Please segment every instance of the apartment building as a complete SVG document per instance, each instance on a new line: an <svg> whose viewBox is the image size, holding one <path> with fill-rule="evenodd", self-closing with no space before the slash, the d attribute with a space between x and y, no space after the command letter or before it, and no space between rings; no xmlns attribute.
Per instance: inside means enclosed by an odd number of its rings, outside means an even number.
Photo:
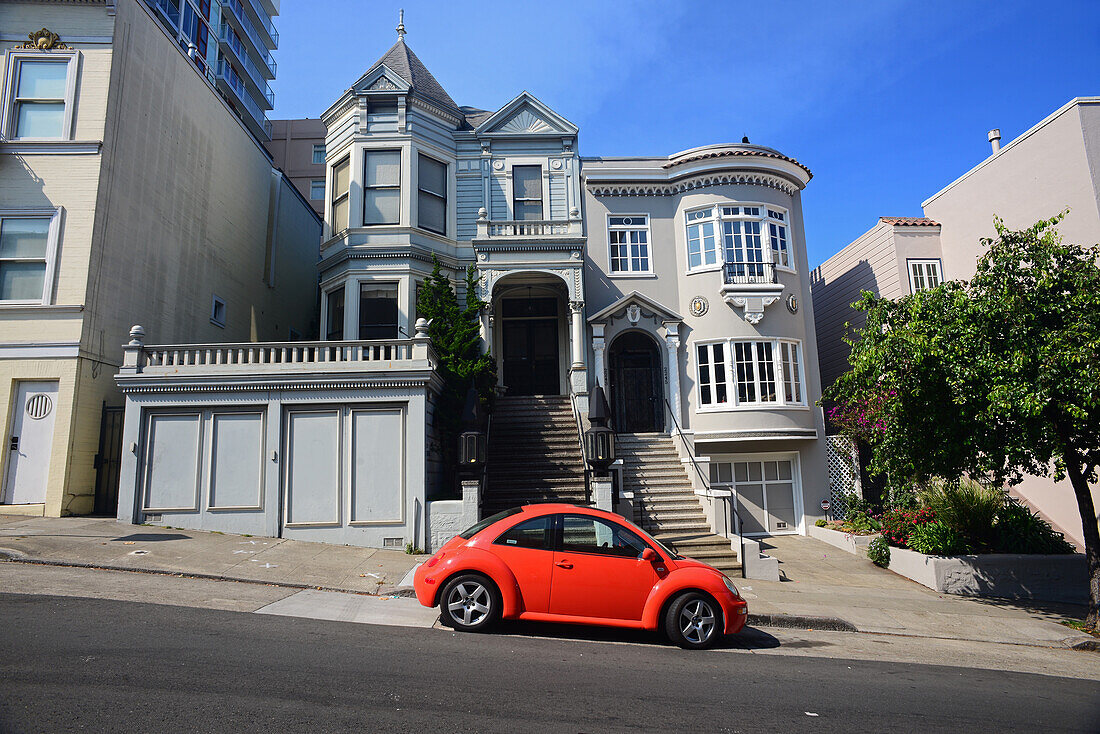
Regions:
<svg viewBox="0 0 1100 734"><path fill-rule="evenodd" d="M319 119L296 119L292 120L271 120L271 139L264 144L272 157L274 166L282 171L304 198L308 199L319 216L323 216L325 193L325 126Z"/></svg>
<svg viewBox="0 0 1100 734"><path fill-rule="evenodd" d="M268 24L277 6L269 2L211 2L119 0L110 1L0 3L0 48L4 52L0 126L0 412L7 449L0 456L0 513L63 515L115 511L121 453L122 396L113 379L121 364L120 345L135 322L168 343L282 341L315 334L316 251L321 226L310 205L277 169L259 141L267 135L263 117L226 84L235 61L231 28L263 9Z"/></svg>

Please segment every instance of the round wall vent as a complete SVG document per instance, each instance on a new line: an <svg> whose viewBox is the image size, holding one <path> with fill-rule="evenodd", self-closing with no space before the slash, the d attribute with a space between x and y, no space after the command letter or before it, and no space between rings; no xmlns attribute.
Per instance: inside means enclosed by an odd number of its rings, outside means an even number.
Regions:
<svg viewBox="0 0 1100 734"><path fill-rule="evenodd" d="M47 416L50 412L52 408L52 399L46 394L40 394L32 395L28 400L26 406L26 413L33 419L38 420Z"/></svg>

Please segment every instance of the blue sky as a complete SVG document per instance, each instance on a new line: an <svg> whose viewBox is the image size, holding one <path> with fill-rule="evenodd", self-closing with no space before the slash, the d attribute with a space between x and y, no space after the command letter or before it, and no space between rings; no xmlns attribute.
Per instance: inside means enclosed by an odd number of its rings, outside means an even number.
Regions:
<svg viewBox="0 0 1100 734"><path fill-rule="evenodd" d="M990 155L986 131L999 126L1005 144L1075 96L1100 95L1100 0L1029 2L913 0L723 2L485 1L474 3L424 1L282 0L274 118L316 117L394 43L398 7L404 7L408 44L459 104L495 110L525 88L579 126L581 155L662 155L703 144L739 141L743 135L800 160L815 173L803 196L810 265L816 265L874 225L879 215L921 216L920 202Z"/></svg>

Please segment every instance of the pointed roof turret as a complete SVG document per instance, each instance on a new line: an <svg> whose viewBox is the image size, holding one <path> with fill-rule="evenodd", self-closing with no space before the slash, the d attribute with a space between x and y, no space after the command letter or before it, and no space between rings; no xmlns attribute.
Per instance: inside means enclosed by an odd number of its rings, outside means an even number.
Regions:
<svg viewBox="0 0 1100 734"><path fill-rule="evenodd" d="M403 22L398 25L399 35L398 41L369 69L374 69L380 65L384 65L409 83L413 91L428 100L445 106L457 111L459 107L412 50L408 48L404 40L406 35Z"/></svg>

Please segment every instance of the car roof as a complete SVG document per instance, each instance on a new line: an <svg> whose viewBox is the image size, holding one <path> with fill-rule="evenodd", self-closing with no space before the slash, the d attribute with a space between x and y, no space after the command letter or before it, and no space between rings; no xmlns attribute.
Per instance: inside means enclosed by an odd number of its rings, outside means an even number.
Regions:
<svg viewBox="0 0 1100 734"><path fill-rule="evenodd" d="M523 513L531 515L540 515L560 513L566 512L578 514L586 514L601 517L605 517L623 519L620 515L594 507L563 503L535 503L533 504L523 505L521 509Z"/></svg>

